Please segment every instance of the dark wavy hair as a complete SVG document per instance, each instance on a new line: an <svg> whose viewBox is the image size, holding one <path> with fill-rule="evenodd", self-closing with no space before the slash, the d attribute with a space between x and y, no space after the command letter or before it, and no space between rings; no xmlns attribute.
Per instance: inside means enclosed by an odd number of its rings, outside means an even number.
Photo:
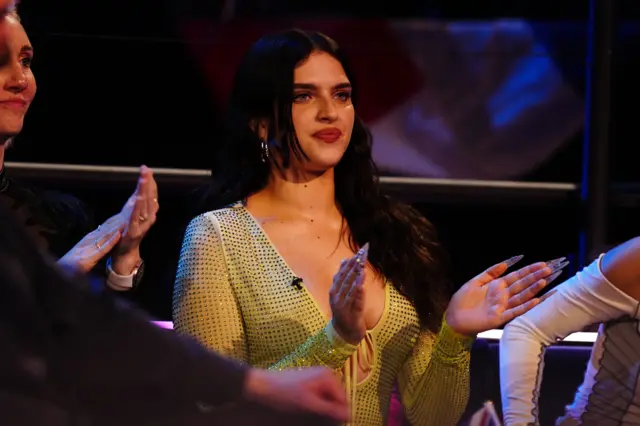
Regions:
<svg viewBox="0 0 640 426"><path fill-rule="evenodd" d="M262 142L255 130L255 122L267 123L267 148L282 159L282 167L288 167L291 154L304 156L295 134L292 117L294 70L314 52L326 52L341 63L353 87L354 104L357 103L357 86L345 55L336 42L321 33L293 29L261 37L246 53L235 76L225 122L226 130L213 171L213 181L206 197L205 209L219 208L244 199L264 188L267 184L274 165L272 161L263 161ZM444 265L445 259L432 224L413 208L381 194L378 171L372 159L370 133L360 118L356 116L350 143L343 157L335 169L335 189L336 201L349 230L351 250L355 250L366 242L370 243L369 260L374 269L381 274L414 304L423 327L437 332L450 296Z"/></svg>

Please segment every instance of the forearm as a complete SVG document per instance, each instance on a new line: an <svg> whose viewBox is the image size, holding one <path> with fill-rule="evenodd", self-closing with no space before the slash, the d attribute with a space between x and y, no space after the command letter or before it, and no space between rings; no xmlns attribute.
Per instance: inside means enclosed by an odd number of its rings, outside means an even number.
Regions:
<svg viewBox="0 0 640 426"><path fill-rule="evenodd" d="M538 424L538 400L544 366L544 349L550 342L536 333L527 321L516 320L506 326L500 341L500 378L503 415L506 426Z"/></svg>
<svg viewBox="0 0 640 426"><path fill-rule="evenodd" d="M245 365L206 350L195 342L191 342L193 346L188 354L183 359L186 371L182 385L185 392L199 398L198 400L215 406L239 401L243 399L247 373L250 369ZM163 351L163 356L167 356Z"/></svg>
<svg viewBox="0 0 640 426"><path fill-rule="evenodd" d="M330 321L327 326L310 338L293 352L268 368L270 370L282 370L292 368L298 368L314 366L324 366L334 370L341 368L349 357L354 353L357 347L346 342L340 337L333 327Z"/></svg>
<svg viewBox="0 0 640 426"><path fill-rule="evenodd" d="M102 289L95 289L99 296L95 297L87 291L87 282L76 290L62 289L65 304L58 304L57 309L71 321L68 334L73 337L61 338L59 344L64 345L65 355L60 361L62 371L71 371L73 376L69 380L77 381L77 388L88 398L96 392L102 392L105 383L111 384L121 393L131 389L155 389L161 394L187 404L201 403L205 405L216 407L241 400L246 372L243 366L207 350L192 339L177 335L173 331L162 329L152 324L149 317L129 307L127 303L114 299ZM133 403L144 395L132 395L130 399ZM95 369L97 363L101 368Z"/></svg>
<svg viewBox="0 0 640 426"><path fill-rule="evenodd" d="M126 276L130 274L135 270L141 259L140 249L136 248L126 253L120 253L117 248L112 252L111 257L111 266L113 271L118 275L122 276Z"/></svg>
<svg viewBox="0 0 640 426"><path fill-rule="evenodd" d="M133 273L125 274L119 274L112 268L109 261L105 262L101 262L88 273L100 278L106 288L118 292L125 292L134 288L134 282L139 282L142 277L142 270L134 270ZM78 272L77 268L73 263L68 261L63 257L62 259L58 259L57 262L61 267L74 273Z"/></svg>

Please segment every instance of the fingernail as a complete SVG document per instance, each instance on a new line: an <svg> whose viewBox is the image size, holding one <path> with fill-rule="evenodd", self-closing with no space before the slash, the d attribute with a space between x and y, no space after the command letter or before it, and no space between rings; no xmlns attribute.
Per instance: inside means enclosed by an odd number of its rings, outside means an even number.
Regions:
<svg viewBox="0 0 640 426"><path fill-rule="evenodd" d="M369 244L368 242L364 244L361 249L362 251L362 256L366 261L368 258Z"/></svg>
<svg viewBox="0 0 640 426"><path fill-rule="evenodd" d="M501 263L505 263L507 265L507 269L508 268L514 265L523 259L524 255L519 255L510 258L503 262Z"/></svg>
<svg viewBox="0 0 640 426"><path fill-rule="evenodd" d="M548 267L553 267L553 266L562 262L566 260L566 257L562 257L558 258L545 262L546 263Z"/></svg>
<svg viewBox="0 0 640 426"><path fill-rule="evenodd" d="M547 285L549 285L551 283L561 275L563 271L559 271L555 272L547 278L545 278L546 284Z"/></svg>
<svg viewBox="0 0 640 426"><path fill-rule="evenodd" d="M541 303L546 300L546 299L550 297L558 291L555 289L553 289L545 294L539 298L539 303Z"/></svg>
<svg viewBox="0 0 640 426"><path fill-rule="evenodd" d="M363 259L367 260L368 248L369 247L368 243L365 243L357 252L354 257L355 257L356 261L358 264L362 263Z"/></svg>
<svg viewBox="0 0 640 426"><path fill-rule="evenodd" d="M559 263L552 266L551 267L552 272L560 271L568 265L570 264L570 261L565 261L560 263Z"/></svg>

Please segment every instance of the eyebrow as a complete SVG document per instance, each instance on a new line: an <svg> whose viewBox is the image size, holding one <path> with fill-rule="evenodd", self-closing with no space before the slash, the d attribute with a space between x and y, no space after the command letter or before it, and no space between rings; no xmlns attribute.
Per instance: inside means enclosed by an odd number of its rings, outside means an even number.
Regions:
<svg viewBox="0 0 640 426"><path fill-rule="evenodd" d="M317 86L314 84L310 83L294 83L293 88L296 89L317 90ZM351 89L352 87L351 83L347 82L342 82L344 83L339 83L333 86L334 91L335 90L344 89Z"/></svg>
<svg viewBox="0 0 640 426"><path fill-rule="evenodd" d="M8 4L4 8L0 9L0 19L4 18L7 15L15 10L18 5L20 1L21 0L17 0L13 1L9 1Z"/></svg>
<svg viewBox="0 0 640 426"><path fill-rule="evenodd" d="M20 50L20 54L27 53L33 53L33 47L29 45L23 45Z"/></svg>

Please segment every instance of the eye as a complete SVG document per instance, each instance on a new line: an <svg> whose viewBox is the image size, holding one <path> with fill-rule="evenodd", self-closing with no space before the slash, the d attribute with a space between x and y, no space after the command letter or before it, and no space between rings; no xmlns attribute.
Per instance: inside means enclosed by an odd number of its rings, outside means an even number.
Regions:
<svg viewBox="0 0 640 426"><path fill-rule="evenodd" d="M297 93L299 94L295 94L293 100L295 102L304 102L309 100L310 99L310 95L306 93Z"/></svg>
<svg viewBox="0 0 640 426"><path fill-rule="evenodd" d="M31 57L23 57L20 61L21 64L26 68L30 68L32 64L33 58Z"/></svg>
<svg viewBox="0 0 640 426"><path fill-rule="evenodd" d="M344 91L346 92L340 92L336 94L336 97L342 101L349 101L351 98L351 94L352 93Z"/></svg>

